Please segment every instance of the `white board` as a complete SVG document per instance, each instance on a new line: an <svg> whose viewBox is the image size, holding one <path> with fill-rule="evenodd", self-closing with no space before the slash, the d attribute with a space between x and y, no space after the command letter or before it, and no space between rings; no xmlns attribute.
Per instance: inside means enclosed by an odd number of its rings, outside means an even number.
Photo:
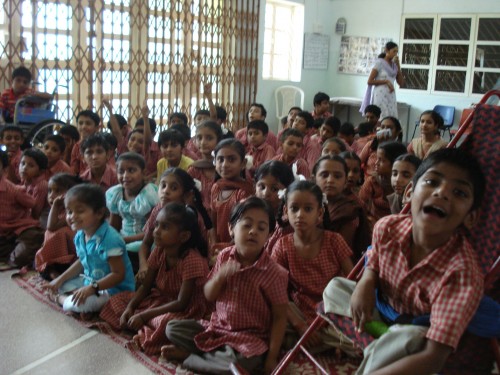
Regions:
<svg viewBox="0 0 500 375"><path fill-rule="evenodd" d="M324 70L328 69L329 50L330 42L330 37L326 35L314 33L305 33L304 36L303 64L303 69L313 69Z"/></svg>

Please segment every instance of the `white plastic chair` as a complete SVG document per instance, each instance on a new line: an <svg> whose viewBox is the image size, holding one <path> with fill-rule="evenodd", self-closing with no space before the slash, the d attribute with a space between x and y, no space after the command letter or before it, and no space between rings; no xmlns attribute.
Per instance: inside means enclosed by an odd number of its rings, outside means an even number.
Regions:
<svg viewBox="0 0 500 375"><path fill-rule="evenodd" d="M275 91L276 111L276 115L278 119L278 130L282 129L281 120L283 117L288 115L288 111L289 111L291 107L297 106L303 109L304 103L304 91L298 87L294 86L280 86Z"/></svg>

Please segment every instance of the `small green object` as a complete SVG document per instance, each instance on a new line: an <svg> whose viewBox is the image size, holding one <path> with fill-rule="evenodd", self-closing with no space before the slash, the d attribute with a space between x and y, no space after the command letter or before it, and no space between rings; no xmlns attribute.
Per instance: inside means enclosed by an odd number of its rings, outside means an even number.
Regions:
<svg viewBox="0 0 500 375"><path fill-rule="evenodd" d="M380 321L370 321L372 322L365 323L364 327L366 332L373 336L373 337L378 338L388 331L389 327L384 323Z"/></svg>

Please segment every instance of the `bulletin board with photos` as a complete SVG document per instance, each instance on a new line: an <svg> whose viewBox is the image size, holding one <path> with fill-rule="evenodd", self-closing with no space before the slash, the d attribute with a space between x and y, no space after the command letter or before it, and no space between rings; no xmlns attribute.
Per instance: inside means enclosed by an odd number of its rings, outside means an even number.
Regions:
<svg viewBox="0 0 500 375"><path fill-rule="evenodd" d="M383 37L369 37L347 36L342 36L340 48L338 70L341 73L350 74L369 75L379 54L383 52L386 43L392 40L391 38Z"/></svg>

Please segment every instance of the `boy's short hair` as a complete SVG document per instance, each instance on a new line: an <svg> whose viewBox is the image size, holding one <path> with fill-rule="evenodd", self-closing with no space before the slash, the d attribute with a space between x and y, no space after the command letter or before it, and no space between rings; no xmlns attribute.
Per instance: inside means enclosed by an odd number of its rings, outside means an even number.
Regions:
<svg viewBox="0 0 500 375"><path fill-rule="evenodd" d="M77 122L81 116L89 117L94 123L95 125L95 127L99 127L99 125L101 121L101 119L98 114L90 110L84 110L80 112L79 112L76 118Z"/></svg>
<svg viewBox="0 0 500 375"><path fill-rule="evenodd" d="M263 117L267 117L267 112L263 104L257 103L251 103L249 107L249 110L252 107L256 107L260 108L261 112L261 114ZM248 112L247 110L247 116L246 116L248 119Z"/></svg>
<svg viewBox="0 0 500 375"><path fill-rule="evenodd" d="M364 123L360 123L358 127L358 134L360 137L364 137L372 133L373 131L374 126L371 123L367 122L362 122Z"/></svg>
<svg viewBox="0 0 500 375"><path fill-rule="evenodd" d="M3 139L5 132L9 131L12 132L18 132L21 136L24 140L24 135L23 131L19 126L15 125L7 125L1 129L0 132L0 139Z"/></svg>
<svg viewBox="0 0 500 375"><path fill-rule="evenodd" d="M12 79L16 78L17 77L21 77L25 78L29 81L31 82L32 78L32 75L30 71L26 67L22 66L19 67L14 69L12 73Z"/></svg>
<svg viewBox="0 0 500 375"><path fill-rule="evenodd" d="M144 136L144 132L143 129L134 129L130 132L129 132L128 136L128 140L130 140L131 136L136 133L143 134Z"/></svg>
<svg viewBox="0 0 500 375"><path fill-rule="evenodd" d="M123 129L128 123L128 122L123 116L118 114L114 114L115 118L116 118L120 129ZM107 128L111 130L111 121L108 121L107 126Z"/></svg>
<svg viewBox="0 0 500 375"><path fill-rule="evenodd" d="M205 109L200 109L196 111L194 117L195 119L198 115L209 116L210 116L210 111Z"/></svg>
<svg viewBox="0 0 500 375"><path fill-rule="evenodd" d="M289 129L285 129L281 135L280 140L281 144L282 143L286 140L287 137L292 136L299 137L303 139L304 138L304 134L298 130L293 128L287 128Z"/></svg>
<svg viewBox="0 0 500 375"><path fill-rule="evenodd" d="M100 146L104 148L107 153L110 149L110 145L102 134L103 133L97 133L99 134L94 134L83 140L80 146L80 150L83 155L87 148L91 147Z"/></svg>
<svg viewBox="0 0 500 375"><path fill-rule="evenodd" d="M215 106L217 115L216 115L218 120L222 121L220 122L225 122L227 118L227 111L221 106L217 105Z"/></svg>
<svg viewBox="0 0 500 375"><path fill-rule="evenodd" d="M189 127L185 125L178 124L174 124L176 125L173 125L168 129L173 130L174 130L178 132L184 137L184 141L185 143L189 141L191 138L191 131Z"/></svg>
<svg viewBox="0 0 500 375"><path fill-rule="evenodd" d="M48 161L47 157L40 149L36 148L29 148L25 150L24 149L22 156L24 156L31 157L37 164L40 170L46 170L48 166Z"/></svg>
<svg viewBox="0 0 500 375"><path fill-rule="evenodd" d="M188 118L187 118L186 114L185 114L181 112L173 112L169 117L169 123L171 122L173 118L177 118L181 120L182 120L184 125L187 126L188 122Z"/></svg>
<svg viewBox="0 0 500 375"><path fill-rule="evenodd" d="M148 118L148 120L151 132L154 135L156 132L157 125L155 120L151 118ZM144 120L142 117L138 119L135 124L135 127L140 126L144 126Z"/></svg>
<svg viewBox="0 0 500 375"><path fill-rule="evenodd" d="M290 114L290 112L295 110L300 112L301 110L302 112L302 108L301 108L297 106L294 106L290 108L287 114Z"/></svg>
<svg viewBox="0 0 500 375"><path fill-rule="evenodd" d="M341 126L341 122L339 118L335 116L329 116L329 117L323 120L323 124L330 127L332 130L335 136L338 134Z"/></svg>
<svg viewBox="0 0 500 375"><path fill-rule="evenodd" d="M75 142L78 142L80 139L80 135L76 127L72 125L65 125L61 127L59 131L59 134L68 136L72 138Z"/></svg>
<svg viewBox="0 0 500 375"><path fill-rule="evenodd" d="M313 105L315 106L322 103L325 100L329 102L330 100L330 96L323 92L319 92L315 94L313 100Z"/></svg>
<svg viewBox="0 0 500 375"><path fill-rule="evenodd" d="M316 118L318 119L314 119L313 126L313 128L317 130L322 126L324 122L322 118Z"/></svg>
<svg viewBox="0 0 500 375"><path fill-rule="evenodd" d="M7 151L0 149L0 161L2 165L3 169L9 167L9 159Z"/></svg>
<svg viewBox="0 0 500 375"><path fill-rule="evenodd" d="M264 134L262 135L267 135L269 131L269 128L266 122L262 120L256 120L249 122L247 126L247 131L251 129L255 129L260 131Z"/></svg>
<svg viewBox="0 0 500 375"><path fill-rule="evenodd" d="M306 128L310 129L311 128L313 127L314 123L314 119L311 113L310 113L306 111L300 111L296 116L296 117L300 117L304 119L306 122Z"/></svg>
<svg viewBox="0 0 500 375"><path fill-rule="evenodd" d="M407 153L407 149L405 145L399 142L395 141L386 141L388 142L384 142L378 146L378 149L380 149L384 151L384 157L390 161L392 166L397 157L398 157Z"/></svg>
<svg viewBox="0 0 500 375"><path fill-rule="evenodd" d="M44 143L48 141L51 141L55 143L59 149L62 154L64 152L66 147L66 143L64 139L61 135L55 134L51 134L53 135L49 135L45 138Z"/></svg>
<svg viewBox="0 0 500 375"><path fill-rule="evenodd" d="M111 133L104 132L100 134L106 141L111 149L113 149L113 150L117 148L118 144L116 137Z"/></svg>
<svg viewBox="0 0 500 375"><path fill-rule="evenodd" d="M159 134L158 143L161 147L162 146L168 142L181 145L181 148L184 148L185 143L185 139L183 135L178 131L174 129L169 129L164 131L163 131Z"/></svg>
<svg viewBox="0 0 500 375"><path fill-rule="evenodd" d="M348 136L353 136L355 135L355 131L354 127L352 123L346 122L340 126L339 133L340 134Z"/></svg>
<svg viewBox="0 0 500 375"><path fill-rule="evenodd" d="M431 153L422 163L415 173L412 181L414 187L427 170L438 164L445 163L450 164L465 171L468 175L473 187L473 202L472 209L479 208L485 192L486 184L485 177L477 160L469 154L457 148L444 148Z"/></svg>
<svg viewBox="0 0 500 375"><path fill-rule="evenodd" d="M380 118L381 112L381 108L376 105L371 104L367 106L366 107L364 111L365 116L366 114L367 113L372 113L378 118Z"/></svg>

